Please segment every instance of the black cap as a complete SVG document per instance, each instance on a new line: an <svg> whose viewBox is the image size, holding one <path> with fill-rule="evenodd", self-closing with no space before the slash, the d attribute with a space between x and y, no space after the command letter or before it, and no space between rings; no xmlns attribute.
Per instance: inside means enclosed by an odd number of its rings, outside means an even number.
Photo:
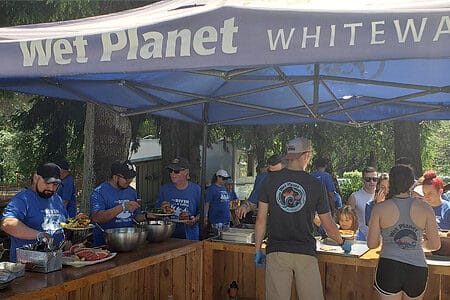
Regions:
<svg viewBox="0 0 450 300"><path fill-rule="evenodd" d="M70 166L67 161L61 160L63 161L59 161L55 163L63 170L70 170Z"/></svg>
<svg viewBox="0 0 450 300"><path fill-rule="evenodd" d="M259 161L257 165L257 170L262 169L260 168L265 168L267 167L267 163L264 161Z"/></svg>
<svg viewBox="0 0 450 300"><path fill-rule="evenodd" d="M181 157L178 157L174 159L166 166L167 169L178 170L189 169L190 167L190 166L189 162L185 159Z"/></svg>
<svg viewBox="0 0 450 300"><path fill-rule="evenodd" d="M36 173L43 178L45 182L49 184L54 183L59 183L61 182L60 175L60 167L57 165L53 163L45 163L40 165L37 169Z"/></svg>
<svg viewBox="0 0 450 300"><path fill-rule="evenodd" d="M136 177L136 169L134 165L131 161L127 160L124 161L118 160L111 165L111 176L116 175L124 177L126 179L130 179Z"/></svg>
<svg viewBox="0 0 450 300"><path fill-rule="evenodd" d="M283 162L284 158L281 154L275 154L270 157L269 157L268 161L268 165L269 165L273 166L278 164L282 162Z"/></svg>

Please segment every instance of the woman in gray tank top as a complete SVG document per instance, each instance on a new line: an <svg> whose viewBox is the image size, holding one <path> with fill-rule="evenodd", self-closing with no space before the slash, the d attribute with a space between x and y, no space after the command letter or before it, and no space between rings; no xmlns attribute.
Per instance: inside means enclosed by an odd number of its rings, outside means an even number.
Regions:
<svg viewBox="0 0 450 300"><path fill-rule="evenodd" d="M379 294L379 299L422 299L425 291L428 275L428 269L425 258L424 251L433 251L440 248L440 239L438 233L438 228L432 208L425 202L411 197L410 191L414 183L414 176L411 168L399 165L392 168L389 174L389 183L390 189L385 201L375 205L370 220L367 241L368 248L377 248L381 244L381 252L376 271L374 285Z"/></svg>

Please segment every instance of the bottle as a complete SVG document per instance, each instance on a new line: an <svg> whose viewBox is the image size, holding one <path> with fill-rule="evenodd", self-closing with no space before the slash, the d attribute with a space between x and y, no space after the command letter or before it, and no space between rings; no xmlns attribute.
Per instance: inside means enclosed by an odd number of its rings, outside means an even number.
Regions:
<svg viewBox="0 0 450 300"><path fill-rule="evenodd" d="M231 300L235 300L239 299L237 297L238 286L236 282L237 281L233 281L230 285L229 289L228 290L229 299Z"/></svg>

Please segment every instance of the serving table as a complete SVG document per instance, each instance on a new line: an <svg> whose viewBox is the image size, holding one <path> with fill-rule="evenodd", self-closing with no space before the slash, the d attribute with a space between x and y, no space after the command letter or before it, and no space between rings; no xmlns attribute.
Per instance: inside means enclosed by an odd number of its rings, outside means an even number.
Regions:
<svg viewBox="0 0 450 300"><path fill-rule="evenodd" d="M131 252L119 253L112 259L105 262L80 268L64 266L62 270L45 274L26 271L25 276L15 279L9 287L0 291L0 298L21 299L125 299L167 299L171 294L176 299L191 299L196 300L201 298L201 286L202 242L191 241L179 239L170 239L161 243L148 243Z"/></svg>
<svg viewBox="0 0 450 300"><path fill-rule="evenodd" d="M174 299L228 299L228 289L233 281L238 282L238 299L265 299L265 273L263 269L256 268L253 262L254 245L207 240L199 242L176 239L170 239L161 243L149 243L131 252L120 253L112 259L98 264L79 268L64 266L62 270L46 274L26 271L25 276L15 279L9 287L0 291L0 299L127 299L168 299L171 294ZM331 300L350 299L376 299L376 293L372 285L378 254L377 250L370 250L360 256L351 256L328 253L319 253L318 257L325 298ZM429 265L430 274L425 299L439 300L450 299L450 266ZM292 299L296 299L296 288L292 284Z"/></svg>
<svg viewBox="0 0 450 300"><path fill-rule="evenodd" d="M203 299L224 299L231 282L236 281L239 287L238 294L240 300L249 299L265 299L265 275L264 270L255 267L253 262L254 246L250 245L216 241L204 241ZM319 253L318 258L325 298L330 300L367 299L377 299L377 293L373 287L374 274L379 252L379 248L368 251L359 257L333 254L329 253ZM424 299L441 300L450 299L450 266L429 265L430 275ZM292 299L297 299L295 285L292 285Z"/></svg>

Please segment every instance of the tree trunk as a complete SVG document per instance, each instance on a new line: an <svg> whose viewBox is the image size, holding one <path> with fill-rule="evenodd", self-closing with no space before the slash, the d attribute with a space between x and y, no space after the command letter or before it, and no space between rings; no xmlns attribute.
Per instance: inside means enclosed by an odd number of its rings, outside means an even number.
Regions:
<svg viewBox="0 0 450 300"><path fill-rule="evenodd" d="M395 159L402 157L406 157L410 159L416 175L418 177L420 177L422 173L421 146L420 143L420 126L418 122L414 121L394 121L394 147Z"/></svg>
<svg viewBox="0 0 450 300"><path fill-rule="evenodd" d="M172 119L161 119L161 125L160 140L161 146L163 166L167 165L171 160L178 156L186 158L191 165L190 172L191 182L200 183L200 146L202 139L202 128L196 124L187 123ZM163 182L169 182L170 178L164 167L162 173Z"/></svg>
<svg viewBox="0 0 450 300"><path fill-rule="evenodd" d="M89 204L90 196L94 188L104 181L108 179L110 175L110 167L113 161L119 159L123 160L128 158L131 135L131 123L127 117L122 117L117 113L100 106L88 103L87 107L85 127L85 147L84 170L82 196L80 204L80 211L85 212L89 212Z"/></svg>

